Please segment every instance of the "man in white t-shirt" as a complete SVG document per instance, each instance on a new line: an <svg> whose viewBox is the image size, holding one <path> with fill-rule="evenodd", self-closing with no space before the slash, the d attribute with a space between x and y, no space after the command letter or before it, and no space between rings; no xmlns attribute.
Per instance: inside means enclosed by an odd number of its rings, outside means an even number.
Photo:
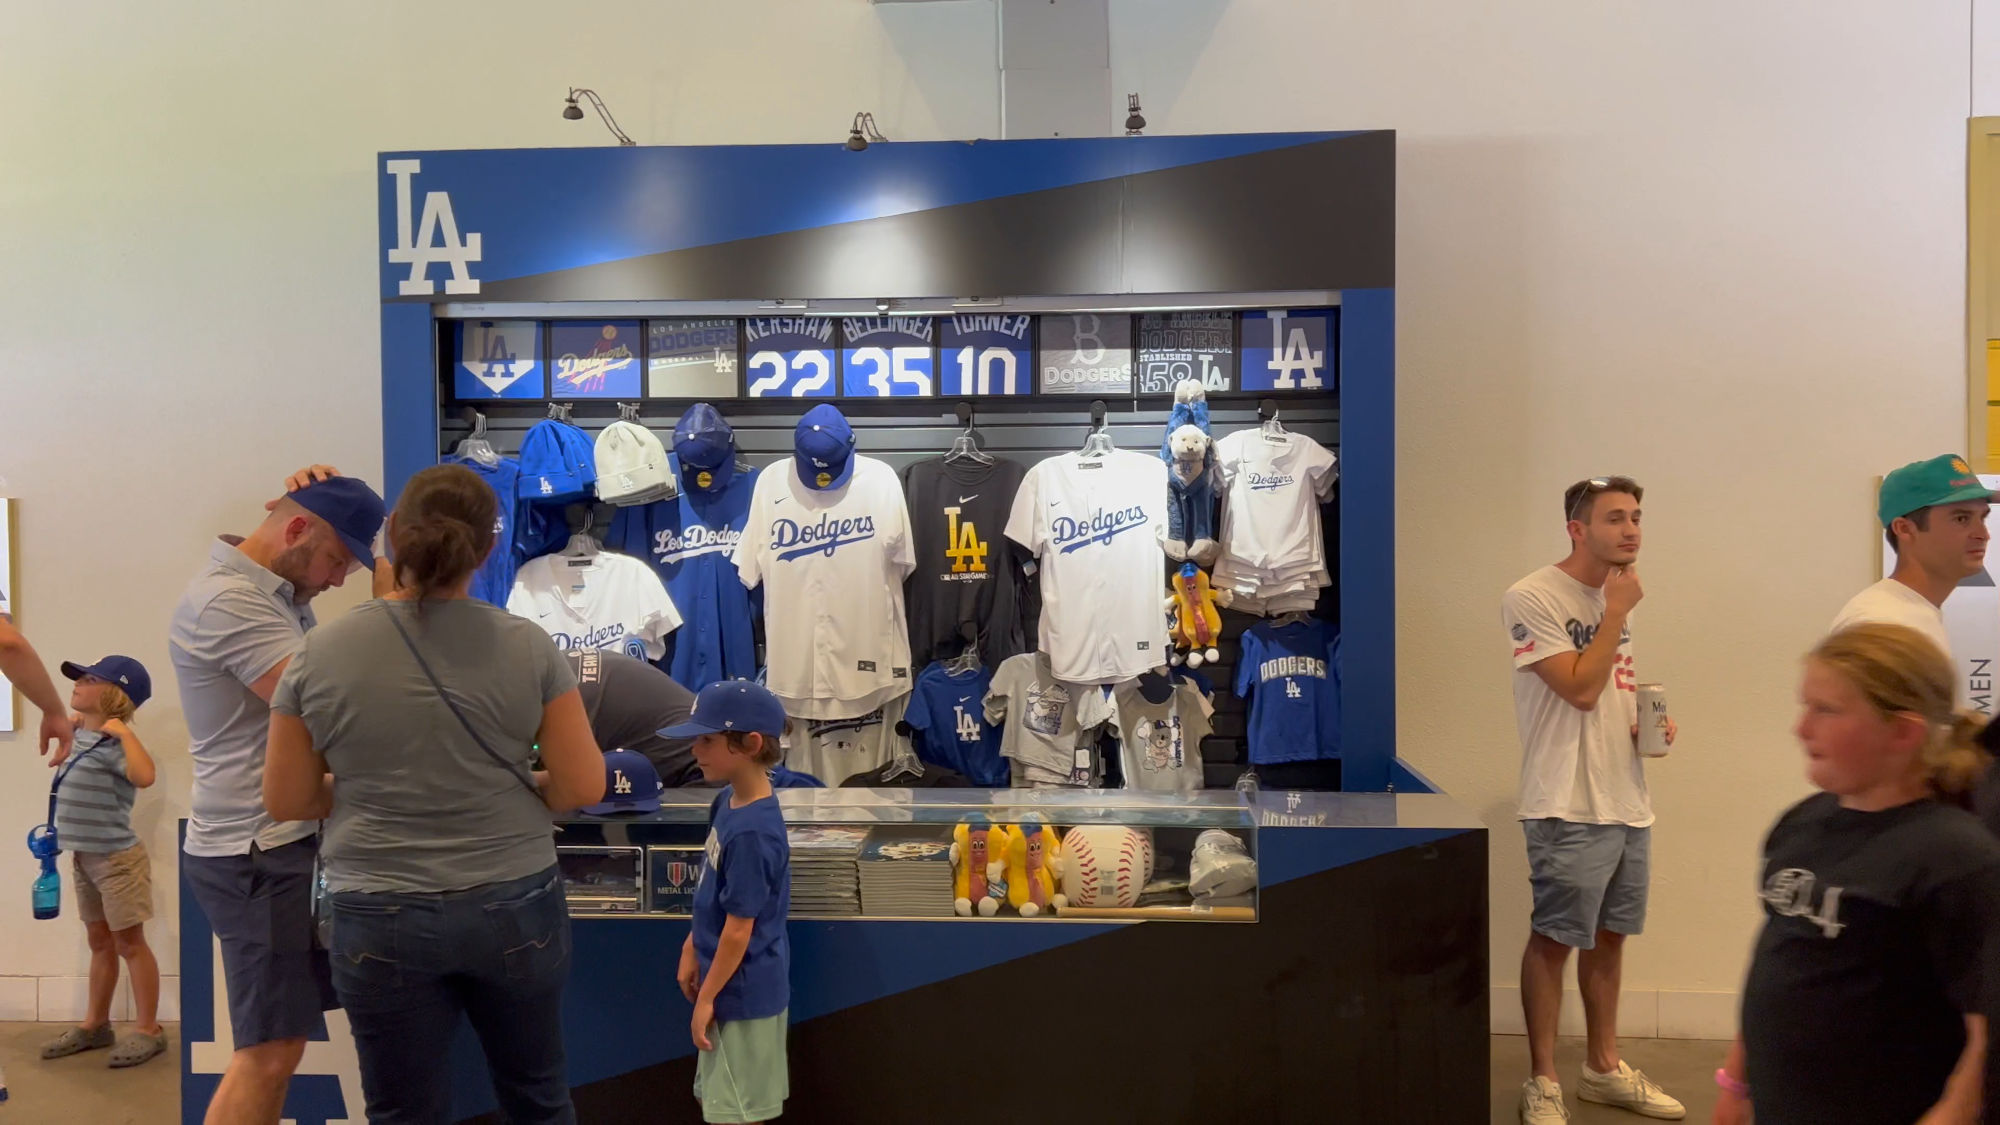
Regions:
<svg viewBox="0 0 2000 1125"><path fill-rule="evenodd" d="M1864 623L1898 624L1912 627L1934 641L1949 659L1953 655L1941 605L1963 580L1983 571L1988 540L1986 517L1995 494L1984 486L1963 458L1949 454L1897 468L1884 479L1878 498L1878 516L1898 561L1891 575L1863 590L1847 603L1832 622L1831 632ZM1965 694L1964 676L1953 663L1961 700Z"/></svg>
<svg viewBox="0 0 2000 1125"><path fill-rule="evenodd" d="M1647 900L1652 812L1637 743L1637 700L1629 617L1644 594L1634 565L1640 548L1642 487L1628 477L1609 477L1577 482L1564 495L1570 555L1517 581L1501 599L1512 659L1515 710L1523 751L1518 815L1526 836L1534 901L1531 932L1522 962L1521 991L1534 1073L1523 1087L1519 1116L1524 1125L1553 1125L1568 1119L1553 1063L1565 968L1571 948L1580 950L1578 972L1589 1042L1578 1096L1657 1118L1680 1119L1685 1108L1619 1058L1616 1027L1624 939L1642 931Z"/></svg>

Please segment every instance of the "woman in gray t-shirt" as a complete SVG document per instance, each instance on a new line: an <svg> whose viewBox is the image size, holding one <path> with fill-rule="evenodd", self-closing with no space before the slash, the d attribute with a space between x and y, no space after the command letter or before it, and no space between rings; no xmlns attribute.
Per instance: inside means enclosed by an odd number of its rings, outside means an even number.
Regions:
<svg viewBox="0 0 2000 1125"><path fill-rule="evenodd" d="M497 497L478 476L460 466L438 466L413 476L388 522L397 589L310 633L276 688L264 782L265 805L280 820L325 820L321 862L331 898L333 980L356 1039L369 1117L442 1121L449 1111L448 1054L428 1046L451 1041L461 1017L469 1017L484 1049L503 1114L522 1124L574 1122L564 1071L559 1009L570 950L568 919L553 844L552 814L600 800L605 772L569 665L539 626L467 595L473 574L493 548ZM530 770L536 744L546 772Z"/></svg>

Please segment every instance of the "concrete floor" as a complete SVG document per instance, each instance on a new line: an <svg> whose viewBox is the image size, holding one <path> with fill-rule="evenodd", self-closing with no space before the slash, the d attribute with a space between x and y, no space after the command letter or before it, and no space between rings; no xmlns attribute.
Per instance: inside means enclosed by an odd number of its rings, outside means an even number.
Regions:
<svg viewBox="0 0 2000 1125"><path fill-rule="evenodd" d="M64 1024L0 1023L0 1067L4 1067L10 1099L0 1106L0 1125L54 1125L76 1121L97 1125L168 1125L177 1119L178 1093L179 1026L168 1024L169 1053L138 1068L110 1071L102 1051L44 1063L38 1056L42 1043L60 1033ZM1689 1121L1708 1121L1715 1101L1712 1073L1727 1049L1726 1043L1701 1041L1639 1040L1624 1044L1625 1058L1689 1107ZM1493 1125L1516 1125L1518 1093L1528 1067L1526 1039L1516 1036L1493 1036L1490 1081ZM1579 1101L1569 1096L1569 1109L1576 1124L1637 1125L1641 1117ZM1581 1039L1563 1039L1558 1046L1558 1068L1567 1092L1580 1070L1583 1051Z"/></svg>
<svg viewBox="0 0 2000 1125"><path fill-rule="evenodd" d="M1620 1044L1624 1062L1639 1070L1688 1108L1687 1121L1708 1122L1712 1117L1716 1092L1713 1075L1728 1051L1728 1042L1689 1040L1627 1040ZM1491 1037L1492 1125L1518 1125L1519 1088L1529 1075L1529 1054L1525 1037L1498 1035ZM1574 1125L1636 1125L1646 1119L1624 1111L1580 1101L1573 1092L1583 1063L1584 1045L1582 1038L1565 1038L1558 1041L1557 1071Z"/></svg>
<svg viewBox="0 0 2000 1125"><path fill-rule="evenodd" d="M68 1024L0 1023L0 1067L4 1067L9 1099L0 1105L0 1125L57 1125L61 1123L88 1123L92 1125L170 1125L179 1117L179 1024L165 1024L169 1051L138 1067L111 1071L105 1064L109 1051L93 1051L45 1063L40 1057L42 1044L60 1034Z"/></svg>

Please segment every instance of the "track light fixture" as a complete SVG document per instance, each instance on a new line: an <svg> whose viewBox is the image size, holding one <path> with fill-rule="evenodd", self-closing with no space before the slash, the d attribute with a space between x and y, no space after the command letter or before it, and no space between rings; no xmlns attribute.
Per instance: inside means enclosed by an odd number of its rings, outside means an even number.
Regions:
<svg viewBox="0 0 2000 1125"><path fill-rule="evenodd" d="M881 134L871 113L863 111L856 113L845 147L850 151L860 152L866 150L872 142L885 142L889 139Z"/></svg>
<svg viewBox="0 0 2000 1125"><path fill-rule="evenodd" d="M1140 135L1147 124L1140 107L1140 99L1137 93L1128 94L1128 116L1125 122L1126 136Z"/></svg>
<svg viewBox="0 0 2000 1125"><path fill-rule="evenodd" d="M562 116L567 120L575 121L584 119L585 115L578 103L579 98L589 102L621 146L633 146L637 143L618 126L604 102L595 91L585 88L569 88Z"/></svg>

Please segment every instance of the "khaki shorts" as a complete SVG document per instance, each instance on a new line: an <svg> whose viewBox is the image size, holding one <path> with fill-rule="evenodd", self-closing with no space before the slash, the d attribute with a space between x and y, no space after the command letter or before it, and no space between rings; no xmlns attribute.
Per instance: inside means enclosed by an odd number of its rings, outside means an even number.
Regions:
<svg viewBox="0 0 2000 1125"><path fill-rule="evenodd" d="M78 913L86 923L102 922L115 932L139 926L153 917L152 889L149 857L142 843L120 851L108 853L73 853Z"/></svg>

